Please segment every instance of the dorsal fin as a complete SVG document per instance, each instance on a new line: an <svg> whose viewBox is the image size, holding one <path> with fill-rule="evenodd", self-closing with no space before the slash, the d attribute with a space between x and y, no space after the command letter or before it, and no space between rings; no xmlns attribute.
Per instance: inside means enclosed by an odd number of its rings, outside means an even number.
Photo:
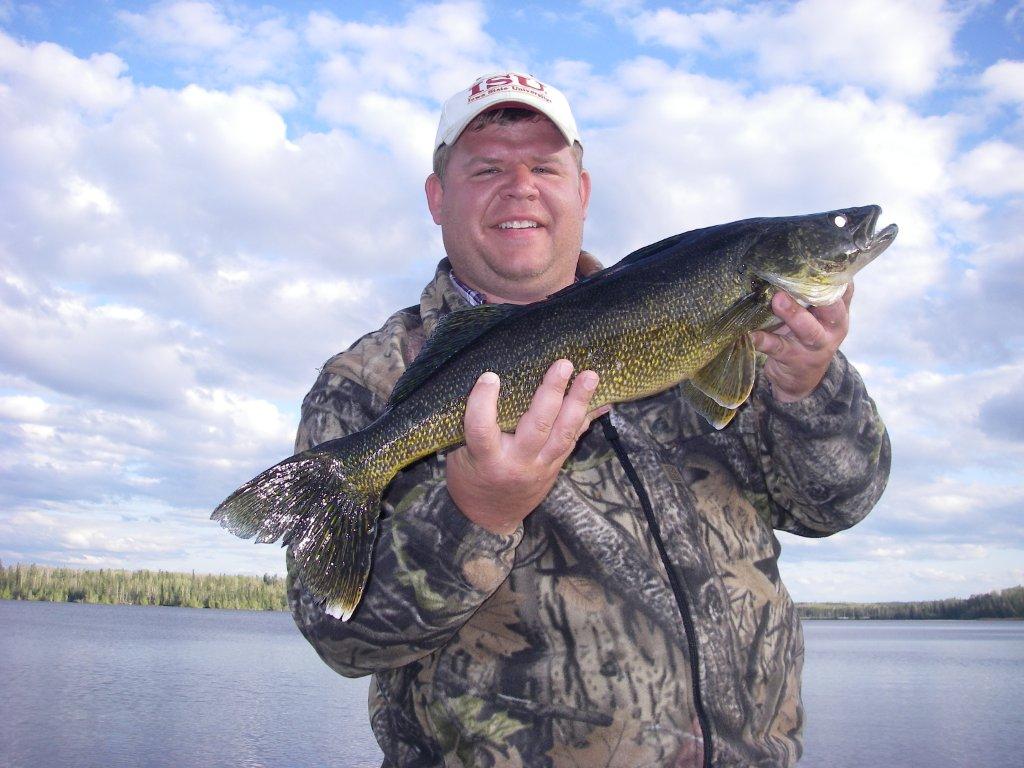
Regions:
<svg viewBox="0 0 1024 768"><path fill-rule="evenodd" d="M577 280L568 286L548 296L548 300L574 292L582 288L611 278L630 265L651 256L655 255L666 248L673 246L684 235L677 235L644 247L628 255L615 264L590 274Z"/></svg>
<svg viewBox="0 0 1024 768"><path fill-rule="evenodd" d="M727 225L719 225L674 235L635 250L614 264L577 281L546 298L550 299L574 292L587 285L608 280L632 265L654 258L671 251L681 246L685 246L686 242L696 240L718 230L722 231L722 236L729 237L733 236Z"/></svg>
<svg viewBox="0 0 1024 768"><path fill-rule="evenodd" d="M473 341L509 317L523 310L524 306L509 304L485 304L454 311L440 319L418 355L404 372L395 385L388 400L387 407L393 407L405 399L450 358Z"/></svg>
<svg viewBox="0 0 1024 768"><path fill-rule="evenodd" d="M642 247L630 253L610 268L620 265L636 263L659 253L669 248L675 247L679 242L691 236L693 232L685 232L668 237L656 242Z"/></svg>

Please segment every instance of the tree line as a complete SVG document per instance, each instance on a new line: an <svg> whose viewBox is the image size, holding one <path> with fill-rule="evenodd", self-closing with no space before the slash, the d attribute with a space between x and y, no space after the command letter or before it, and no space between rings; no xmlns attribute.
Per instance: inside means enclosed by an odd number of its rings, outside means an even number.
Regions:
<svg viewBox="0 0 1024 768"><path fill-rule="evenodd" d="M1024 585L971 596L967 598L953 598L931 601L867 603L797 603L799 617L806 619L931 619L959 620L966 619L1024 619Z"/></svg>
<svg viewBox="0 0 1024 768"><path fill-rule="evenodd" d="M5 567L0 561L0 599L142 605L155 605L248 610L287 610L285 583L281 576L266 574L262 576L216 575L162 571L105 569L91 570L17 564ZM1024 585L963 598L954 598L932 601L869 603L797 603L797 611L802 619L1024 619Z"/></svg>
<svg viewBox="0 0 1024 768"><path fill-rule="evenodd" d="M139 605L152 605L251 610L283 610L287 608L284 579L274 575L255 576L219 575L144 570L131 571L114 569L89 570L17 564L5 567L0 562L0 599Z"/></svg>

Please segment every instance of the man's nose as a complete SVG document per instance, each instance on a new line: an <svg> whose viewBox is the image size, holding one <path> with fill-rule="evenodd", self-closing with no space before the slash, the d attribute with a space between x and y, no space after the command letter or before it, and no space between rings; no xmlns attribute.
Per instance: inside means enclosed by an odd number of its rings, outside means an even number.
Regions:
<svg viewBox="0 0 1024 768"><path fill-rule="evenodd" d="M531 199L537 195L536 179L530 166L523 164L512 166L509 172L506 185L503 193L506 197Z"/></svg>

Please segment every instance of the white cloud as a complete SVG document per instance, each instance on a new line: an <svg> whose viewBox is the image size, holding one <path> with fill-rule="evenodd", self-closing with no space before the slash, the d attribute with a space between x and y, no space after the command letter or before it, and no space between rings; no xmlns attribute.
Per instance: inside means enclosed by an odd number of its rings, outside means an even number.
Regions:
<svg viewBox="0 0 1024 768"><path fill-rule="evenodd" d="M283 414L270 402L217 388L195 387L185 391L186 405L190 413L205 425L205 435L196 438L200 441L217 443L244 449L248 446L260 446L267 443L288 445L294 434L294 425L291 418Z"/></svg>
<svg viewBox="0 0 1024 768"><path fill-rule="evenodd" d="M632 21L632 25L641 40L645 42L653 41L666 46L685 50L705 48L706 40L718 38L731 28L735 28L742 18L735 13L726 9L717 9L706 13L690 14L681 13L668 8L661 8L654 11L645 11L637 15Z"/></svg>
<svg viewBox="0 0 1024 768"><path fill-rule="evenodd" d="M1017 442L1024 442L1024 376L1020 376L1009 388L990 397L981 405L978 415L978 426L991 437Z"/></svg>
<svg viewBox="0 0 1024 768"><path fill-rule="evenodd" d="M116 17L135 34L146 55L159 55L187 65L186 75L193 75L200 71L215 81L234 80L265 76L280 77L282 69L288 69L299 39L285 19L279 15L267 15L268 9L252 9L237 5L216 6L210 2L183 1L157 3L142 13L119 11Z"/></svg>
<svg viewBox="0 0 1024 768"><path fill-rule="evenodd" d="M15 395L11 396L0 397L0 418L16 421L29 421L38 420L46 413L48 408L47 404L42 398L34 396Z"/></svg>
<svg viewBox="0 0 1024 768"><path fill-rule="evenodd" d="M90 304L78 297L59 292L49 296L35 294L23 295L21 306L0 305L0 333L6 340L0 351L0 361L11 369L20 371L48 387L71 395L166 405L175 401L182 386L192 379L192 374L179 355L174 331L139 309Z"/></svg>
<svg viewBox="0 0 1024 768"><path fill-rule="evenodd" d="M216 59L216 63L236 78L270 77L277 78L291 70L299 48L300 37L288 25L284 19L272 18L260 21L254 24L241 44L234 46Z"/></svg>
<svg viewBox="0 0 1024 768"><path fill-rule="evenodd" d="M119 212L119 207L105 190L78 176L72 176L61 183L67 194L67 201L70 206L77 211L92 215L109 216Z"/></svg>
<svg viewBox="0 0 1024 768"><path fill-rule="evenodd" d="M784 557L779 566L790 592L796 601L892 601L932 600L966 596L1004 588L1021 583L1024 573L1020 566L1024 552L1018 548L988 549L980 556L947 560L943 558L907 561L897 558L887 560L815 561L791 561ZM796 539L786 536L785 548L791 548ZM827 538L823 543L826 549L834 542Z"/></svg>
<svg viewBox="0 0 1024 768"><path fill-rule="evenodd" d="M374 90L385 90L408 95L421 95L438 101L467 85L481 72L477 67L479 60L490 61L496 41L483 29L487 17L481 3L471 1L412 6L405 19L394 23L370 24L342 21L329 14L311 12L306 32L307 40L319 50L332 54L347 51L356 55L359 74L366 76L366 86ZM436 44L441 38L445 43L442 47Z"/></svg>
<svg viewBox="0 0 1024 768"><path fill-rule="evenodd" d="M0 30L0 75L11 90L6 93L3 108L9 114L10 109L42 111L48 103L67 104L91 114L106 112L123 104L132 96L132 84L122 76L127 66L119 57L111 53L95 54L84 60L55 44L46 42L22 45Z"/></svg>
<svg viewBox="0 0 1024 768"><path fill-rule="evenodd" d="M281 116L273 107L251 90L246 90L233 94L207 90L190 84L179 93L175 114L189 124L182 136L186 144L202 148L211 145L218 150L231 152L231 161L247 165L264 157L267 153L294 148L286 138L286 126ZM206 135L199 135L198 129L205 131Z"/></svg>
<svg viewBox="0 0 1024 768"><path fill-rule="evenodd" d="M520 65L515 47L506 45L501 59L494 55L500 44L483 29L486 18L482 4L475 2L451 2L413 7L405 18L395 23L368 24L340 21L330 14L313 12L309 17L305 38L327 57L318 74L324 89L317 106L318 114L332 124L356 128L368 143L383 143L404 162L427 173L430 166L431 142L436 128L439 103L483 73Z"/></svg>
<svg viewBox="0 0 1024 768"><path fill-rule="evenodd" d="M140 249L133 254L133 265L140 275L149 276L159 275L163 273L180 273L188 268L188 261L178 253L156 249Z"/></svg>
<svg viewBox="0 0 1024 768"><path fill-rule="evenodd" d="M1003 59L988 67L982 74L980 80L982 86L994 101L1004 103L1024 104L1024 61Z"/></svg>
<svg viewBox="0 0 1024 768"><path fill-rule="evenodd" d="M999 376L999 371L1022 362L1020 350L1024 348L1024 304L1019 300L1024 288L1024 230L1020 225L1024 211L1024 200L1012 197L992 199L977 219L959 221L943 233L943 238L956 255L944 284L936 287L926 301L912 303L902 308L899 334L889 336L913 340L914 353L890 358L887 364L904 367L911 361L918 370L929 368L946 373L961 372L969 385L970 377L987 371Z"/></svg>
<svg viewBox="0 0 1024 768"><path fill-rule="evenodd" d="M997 139L984 142L959 159L955 166L955 172L959 182L970 192L981 197L994 197L1003 195L1024 193L1024 151L1020 147Z"/></svg>
<svg viewBox="0 0 1024 768"><path fill-rule="evenodd" d="M877 520L887 515L886 510L876 508L866 520L854 528L823 538L806 538L784 533L784 543L792 560L802 563L827 562L841 563L857 561L883 562L940 559L973 559L985 554L983 547L956 547L941 542L919 541L894 535L881 529Z"/></svg>
<svg viewBox="0 0 1024 768"><path fill-rule="evenodd" d="M182 1L157 3L144 13L118 12L119 18L149 43L202 51L224 49L241 38L242 30L229 22L218 8L211 3Z"/></svg>
<svg viewBox="0 0 1024 768"><path fill-rule="evenodd" d="M236 87L233 94L242 97L248 97L265 103L271 108L279 112L287 112L296 106L298 102L298 97L292 89L284 85L273 83L264 83L256 86L244 85Z"/></svg>
<svg viewBox="0 0 1024 768"><path fill-rule="evenodd" d="M300 309L302 304L311 303L320 306L329 305L335 303L346 303L366 298L369 291L367 281L354 282L345 280L318 282L314 282L307 280L293 280L278 286L277 291L282 300L295 305L295 309Z"/></svg>
<svg viewBox="0 0 1024 768"><path fill-rule="evenodd" d="M892 433L899 436L894 462L915 480L907 488L906 505L897 505L902 515L917 506L916 497L948 496L958 489L971 493L975 504L992 503L1008 504L998 490L1000 485L989 478L981 485L972 485L963 479L983 466L993 469L1016 466L1024 462L1024 445L1015 446L987 432L979 418L986 404L1012 390L1024 375L1024 362L1019 360L1010 364L980 370L946 373L925 369L906 371L900 368L876 366L871 369L874 398ZM1009 482L1023 483L1011 473ZM989 497L982 495L985 489L992 491Z"/></svg>
<svg viewBox="0 0 1024 768"><path fill-rule="evenodd" d="M228 536L208 516L206 510L182 511L140 496L94 504L80 502L54 503L0 516L0 559L5 563L28 561L52 565L135 569L142 568L184 571L263 574L272 573L283 574L284 557L278 547L260 546Z"/></svg>
<svg viewBox="0 0 1024 768"><path fill-rule="evenodd" d="M236 485L290 452L301 398L319 364L399 303L379 280L401 264L412 288L400 301L414 300L440 250L430 218L400 215L422 207L422 168L412 174L393 159L339 131L288 136L282 112L297 105L295 90L259 81L224 90L194 85L176 89L135 86L112 56L78 59L55 46L20 44L3 37L8 65L3 73L5 131L0 136L0 222L4 234L0 244L0 385L15 392L0 391L0 483L3 499L0 528L7 514L69 505L75 515L63 539L44 526L30 537L22 527L3 540L19 542L20 552L0 556L110 565L184 567L188 563L214 570L280 570L281 552L234 541L205 520L209 510ZM39 88L54 54L85 81L105 82L114 99ZM176 526L163 552L147 546L165 541L165 533L123 529L120 521L98 524L109 513L127 514L156 503Z"/></svg>
<svg viewBox="0 0 1024 768"><path fill-rule="evenodd" d="M665 7L636 14L629 20L639 39L683 50L752 54L757 62L758 75L764 80L808 78L833 85L857 84L897 94L919 95L933 88L941 72L957 62L953 47L953 36L961 20L939 0L804 0L794 3L763 3L734 11L722 8L700 13L682 13Z"/></svg>
<svg viewBox="0 0 1024 768"><path fill-rule="evenodd" d="M295 103L291 89L266 85L244 86L229 92L189 85L179 91L158 88L128 89L131 97L97 126L84 119L84 110L70 97L51 103L56 112L33 109L29 81L14 80L11 94L27 106L0 140L0 157L10 172L0 179L0 193L6 201L0 212L9 229L4 248L21 266L10 269L26 290L39 281L41 296L49 293L47 274L72 287L65 292L110 292L160 318L196 314L201 325L242 336L228 351L258 352L262 364L270 363L270 338L300 337L308 347L288 345L298 358L323 345L307 329L314 326L343 346L353 333L340 328L385 298L367 286L347 291L321 287L306 293L328 297L335 311L325 315L308 302L294 302L278 288L301 279L314 286L337 286L355 274L375 275L416 253L423 276L440 254L434 228L424 212L418 219L401 212L422 209L421 181L427 168L410 170L339 132L306 134L291 142L279 110ZM226 289L215 275L233 271L253 276L249 282ZM197 338L188 328L167 328L169 336L195 349ZM244 309L256 305L267 307L268 298L279 303L254 322ZM359 180L360 206L346 204L354 180ZM37 328L53 329L52 318ZM79 65L97 66L95 57Z"/></svg>

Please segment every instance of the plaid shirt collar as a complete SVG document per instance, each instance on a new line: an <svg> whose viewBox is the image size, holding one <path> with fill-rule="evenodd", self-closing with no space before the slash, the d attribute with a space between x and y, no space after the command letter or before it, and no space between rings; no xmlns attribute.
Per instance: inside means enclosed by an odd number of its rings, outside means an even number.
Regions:
<svg viewBox="0 0 1024 768"><path fill-rule="evenodd" d="M486 296L482 293L473 289L464 283L455 275L454 271L449 270L449 276L453 284L459 292L466 300L470 306L477 306L486 303Z"/></svg>

